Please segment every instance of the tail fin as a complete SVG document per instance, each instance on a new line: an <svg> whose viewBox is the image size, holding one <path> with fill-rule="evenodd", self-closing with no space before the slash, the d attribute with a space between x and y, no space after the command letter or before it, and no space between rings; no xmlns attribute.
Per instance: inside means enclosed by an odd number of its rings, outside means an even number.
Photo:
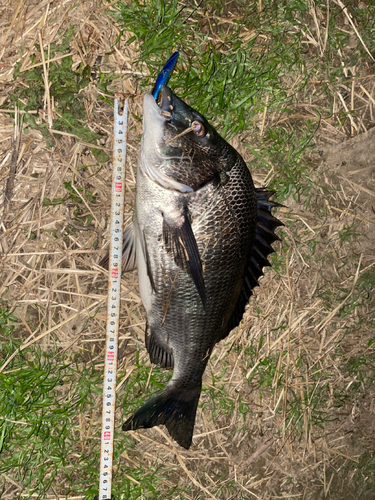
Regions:
<svg viewBox="0 0 375 500"><path fill-rule="evenodd" d="M141 428L150 428L159 425L164 424L167 428L172 438L181 446L189 450L191 444L194 428L197 407L201 390L201 386L193 389L183 390L175 384L168 384L164 390L158 392L129 418L122 426L123 431L133 430Z"/></svg>

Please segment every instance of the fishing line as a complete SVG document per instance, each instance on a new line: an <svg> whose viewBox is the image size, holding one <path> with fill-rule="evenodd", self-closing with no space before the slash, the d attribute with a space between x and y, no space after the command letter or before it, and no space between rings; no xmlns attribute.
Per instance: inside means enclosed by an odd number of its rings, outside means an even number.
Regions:
<svg viewBox="0 0 375 500"><path fill-rule="evenodd" d="M187 22L199 8L203 2L203 0L201 0L192 11L185 19L183 22L183 24L186 24ZM180 12L186 8L186 6L184 6L181 10Z"/></svg>

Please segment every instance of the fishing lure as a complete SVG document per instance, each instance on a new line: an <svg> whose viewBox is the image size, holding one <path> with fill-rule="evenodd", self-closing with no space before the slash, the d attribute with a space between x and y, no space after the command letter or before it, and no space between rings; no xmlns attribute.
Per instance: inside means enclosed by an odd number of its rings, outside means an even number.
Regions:
<svg viewBox="0 0 375 500"><path fill-rule="evenodd" d="M160 94L162 89L168 82L173 71L175 67L179 56L179 52L177 51L172 54L172 55L167 62L158 76L153 89L151 93L155 100L157 100Z"/></svg>

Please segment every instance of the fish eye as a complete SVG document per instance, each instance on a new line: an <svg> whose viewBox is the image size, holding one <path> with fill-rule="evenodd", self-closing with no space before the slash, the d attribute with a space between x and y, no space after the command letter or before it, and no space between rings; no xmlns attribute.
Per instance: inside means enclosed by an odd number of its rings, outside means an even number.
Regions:
<svg viewBox="0 0 375 500"><path fill-rule="evenodd" d="M192 122L191 126L194 132L197 136L202 137L206 135L206 131L204 125L200 122L196 120Z"/></svg>

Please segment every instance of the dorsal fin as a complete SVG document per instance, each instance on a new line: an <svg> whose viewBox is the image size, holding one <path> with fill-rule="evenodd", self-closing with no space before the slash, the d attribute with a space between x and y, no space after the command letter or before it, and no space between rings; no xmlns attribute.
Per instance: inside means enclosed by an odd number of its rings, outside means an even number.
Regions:
<svg viewBox="0 0 375 500"><path fill-rule="evenodd" d="M239 325L244 313L246 304L248 303L254 287L259 285L258 278L263 275L263 267L271 265L266 257L274 251L271 245L275 241L280 239L274 232L278 226L285 225L271 214L271 208L283 206L268 199L275 193L266 189L261 188L256 190L257 206L257 221L255 239L254 244L247 257L247 261L241 291L235 308L229 321L225 332L221 339L225 338L229 334L231 330Z"/></svg>

